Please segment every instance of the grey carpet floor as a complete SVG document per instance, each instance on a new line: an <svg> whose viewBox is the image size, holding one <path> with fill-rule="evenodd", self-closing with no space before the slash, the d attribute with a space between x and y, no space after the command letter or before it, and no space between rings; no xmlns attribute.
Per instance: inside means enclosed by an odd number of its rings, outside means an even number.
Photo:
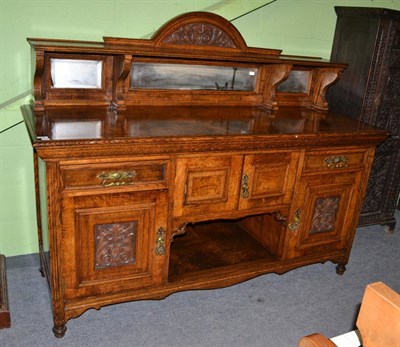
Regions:
<svg viewBox="0 0 400 347"><path fill-rule="evenodd" d="M56 339L51 331L52 321L49 294L45 281L38 272L38 255L30 255L7 258L7 271L12 328L0 330L0 347L19 346L111 346L115 347L124 346L150 347L227 346L294 347L302 336L315 332L321 332L330 338L353 329L366 284L381 280L398 292L400 291L400 212L396 211L397 226L394 234L386 234L380 226L363 227L358 229L347 270L343 276L336 275L334 265L330 262L303 267L282 275L268 274L228 288L176 293L162 300L150 300L107 306L98 311L90 310L67 323L68 331L63 339Z"/></svg>

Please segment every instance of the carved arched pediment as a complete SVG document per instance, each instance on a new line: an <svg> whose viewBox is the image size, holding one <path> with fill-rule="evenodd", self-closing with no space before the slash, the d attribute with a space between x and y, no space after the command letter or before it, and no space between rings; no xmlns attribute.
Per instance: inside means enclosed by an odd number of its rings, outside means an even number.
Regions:
<svg viewBox="0 0 400 347"><path fill-rule="evenodd" d="M192 12L176 17L168 22L157 31L153 37L156 46L163 45L183 45L206 46L230 48L244 50L247 46L243 38L237 29L227 20L215 14L204 12Z"/></svg>
<svg viewBox="0 0 400 347"><path fill-rule="evenodd" d="M163 43L172 44L186 44L204 46L216 46L225 47L236 48L236 46L230 37L220 28L208 23L193 23L191 24L187 24L181 27L177 30L172 33L163 40Z"/></svg>

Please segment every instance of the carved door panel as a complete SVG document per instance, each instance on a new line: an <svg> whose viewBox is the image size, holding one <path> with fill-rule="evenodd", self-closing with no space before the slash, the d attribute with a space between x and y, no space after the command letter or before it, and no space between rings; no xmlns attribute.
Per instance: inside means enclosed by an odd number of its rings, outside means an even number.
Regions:
<svg viewBox="0 0 400 347"><path fill-rule="evenodd" d="M64 199L63 226L63 239L62 243L63 257L63 274L66 286L66 299L74 298L100 294L112 293L128 289L135 289L160 284L163 280L163 269L165 261L165 238L167 218L167 192L151 191L141 192L79 196L74 196Z"/></svg>
<svg viewBox="0 0 400 347"><path fill-rule="evenodd" d="M358 192L363 174L360 170L359 172L345 172L332 174L310 175L306 175L301 178L298 191L293 202L290 222L288 225L288 233L287 254L289 258L299 256L310 254L322 254L345 249L348 245L351 236L356 227L357 222L357 218L354 218L354 214L359 212L361 202L360 201Z"/></svg>
<svg viewBox="0 0 400 347"><path fill-rule="evenodd" d="M239 209L246 209L290 203L292 195L292 190L297 172L300 152L277 152L271 153L252 155L247 155L244 161L239 204Z"/></svg>
<svg viewBox="0 0 400 347"><path fill-rule="evenodd" d="M214 213L224 211L233 210L237 208L237 202L242 165L242 156L238 155L232 156L204 156L184 158L178 159L176 166L174 204L173 216L178 217L186 215L193 215L197 216L206 213Z"/></svg>

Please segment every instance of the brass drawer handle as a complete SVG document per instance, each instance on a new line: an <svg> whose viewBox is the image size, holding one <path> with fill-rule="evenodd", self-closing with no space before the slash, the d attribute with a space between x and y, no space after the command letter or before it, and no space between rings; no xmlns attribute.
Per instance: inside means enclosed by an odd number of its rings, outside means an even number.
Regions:
<svg viewBox="0 0 400 347"><path fill-rule="evenodd" d="M242 198L246 199L250 197L249 186L249 178L248 174L244 174L242 178L241 190L241 194Z"/></svg>
<svg viewBox="0 0 400 347"><path fill-rule="evenodd" d="M298 207L298 209L296 209L293 219L294 220L290 223L289 223L288 227L290 231L295 232L298 230L300 223L301 211Z"/></svg>
<svg viewBox="0 0 400 347"><path fill-rule="evenodd" d="M134 184L134 179L137 175L136 171L132 170L130 171L119 171L103 172L97 175L97 179L102 180L102 187L119 186L130 185Z"/></svg>
<svg viewBox="0 0 400 347"><path fill-rule="evenodd" d="M348 158L345 156L333 156L325 158L325 165L329 168L346 168L348 165Z"/></svg>
<svg viewBox="0 0 400 347"><path fill-rule="evenodd" d="M160 227L157 232L156 241L156 249L155 251L156 255L164 255L165 253L165 229L162 227Z"/></svg>

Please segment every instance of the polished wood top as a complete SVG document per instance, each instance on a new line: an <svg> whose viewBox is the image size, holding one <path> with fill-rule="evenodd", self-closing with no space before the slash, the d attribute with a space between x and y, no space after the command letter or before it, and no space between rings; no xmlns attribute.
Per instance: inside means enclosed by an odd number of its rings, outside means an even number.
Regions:
<svg viewBox="0 0 400 347"><path fill-rule="evenodd" d="M90 107L63 107L49 108L45 111L34 113L31 106L22 106L23 114L34 146L42 157L57 158L64 156L76 157L114 155L145 155L211 152L244 151L330 146L362 145L369 146L383 141L387 136L386 132L339 115L298 107L282 107L275 112L262 107L170 106L134 107L118 112L110 108Z"/></svg>
<svg viewBox="0 0 400 347"><path fill-rule="evenodd" d="M367 131L374 132L374 128L342 116L303 108L283 107L276 112L260 107L224 107L180 106L133 107L123 112L117 112L107 108L59 108L49 109L43 113L37 113L35 123L35 135L40 141L55 140L99 139L131 138L181 136L188 137L229 135L243 136L248 135L329 134L361 133ZM32 125L34 121L32 117L30 121Z"/></svg>

